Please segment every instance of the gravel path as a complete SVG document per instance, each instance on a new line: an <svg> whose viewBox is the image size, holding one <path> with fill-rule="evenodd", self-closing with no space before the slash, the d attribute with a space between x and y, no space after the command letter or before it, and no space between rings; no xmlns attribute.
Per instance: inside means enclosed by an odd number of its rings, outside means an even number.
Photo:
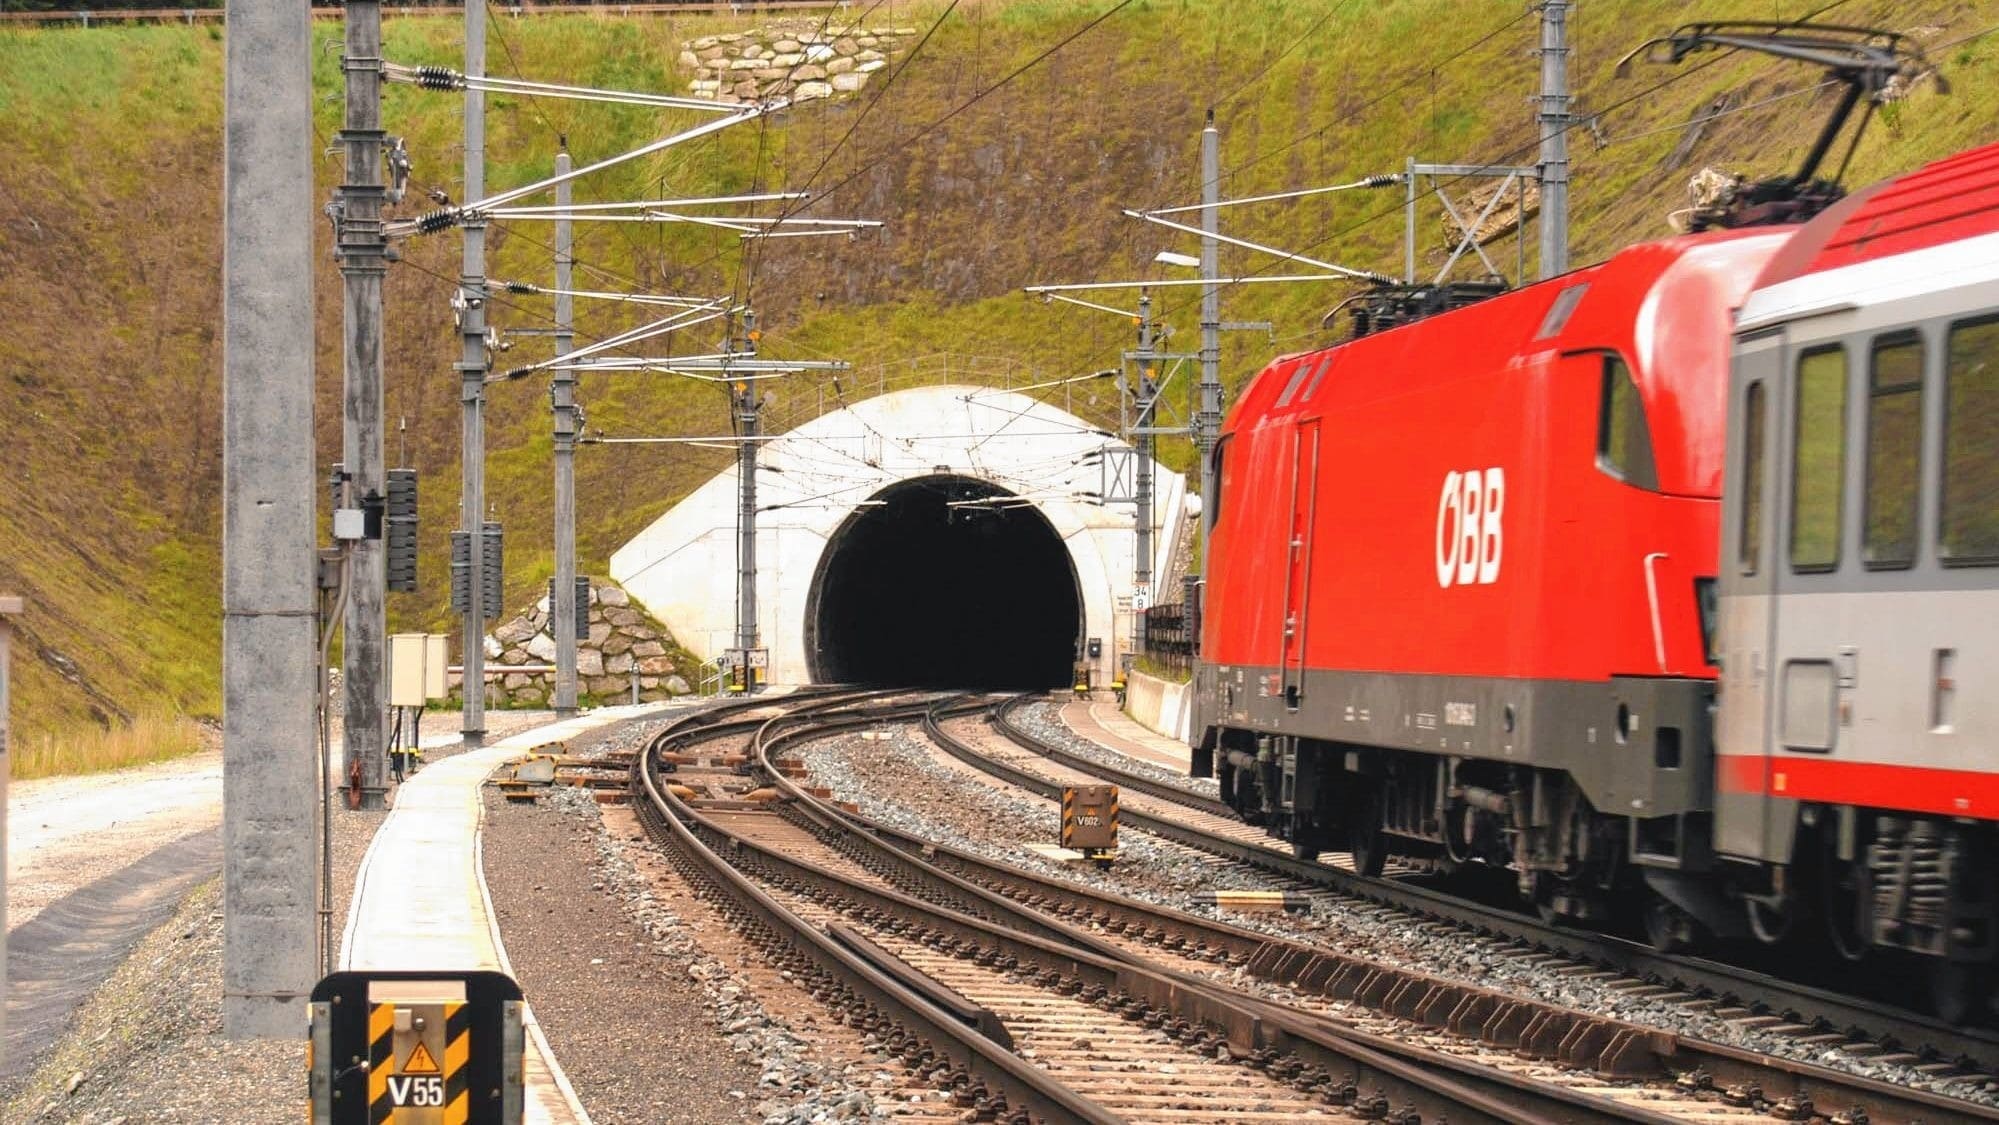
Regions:
<svg viewBox="0 0 1999 1125"><path fill-rule="evenodd" d="M33 1072L0 1080L0 1122L68 1122L101 1125L117 1120L296 1124L304 1095L303 1022L298 1040L228 1041L220 1036L221 916L218 860L206 872L182 873L197 883L166 922L145 935L71 1015ZM78 889L128 869L178 837L159 835L161 823L178 823L200 833L202 800L184 799L212 787L219 816L219 755L212 766L199 756L130 771L26 783L37 814L29 849L43 856L82 856L75 873L50 868L69 888L48 903L88 905ZM334 918L344 918L361 856L385 814L339 810L333 821ZM548 712L488 712L489 739L549 721ZM131 789L143 810L126 805L119 779L142 782ZM102 837L91 835L90 826L129 826L131 831L106 831ZM433 760L459 751L454 747L430 751ZM10 844L17 819L10 804ZM455 722L451 716L432 716L434 723ZM67 831L72 816L82 833ZM16 1009L9 1004L10 1033Z"/></svg>
<svg viewBox="0 0 1999 1125"><path fill-rule="evenodd" d="M8 794L6 923L10 930L27 923L52 902L119 870L168 841L215 828L220 823L222 792L219 735L203 734L216 744L189 757L123 770L12 783Z"/></svg>
<svg viewBox="0 0 1999 1125"><path fill-rule="evenodd" d="M56 1041L78 1005L114 971L145 936L172 917L193 887L211 878L223 860L220 830L211 829L186 836L56 901L10 933L7 945L5 1039L0 1044L0 1082L27 1073Z"/></svg>
<svg viewBox="0 0 1999 1125"><path fill-rule="evenodd" d="M76 1012L46 1059L27 1078L0 1086L0 1119L10 1123L71 1122L92 1125L123 1121L296 1125L305 1091L303 1022L298 1040L230 1041L221 1036L222 923L219 879L210 878L185 899L169 921L151 932ZM334 820L335 915L343 917L359 861L383 814L342 811Z"/></svg>

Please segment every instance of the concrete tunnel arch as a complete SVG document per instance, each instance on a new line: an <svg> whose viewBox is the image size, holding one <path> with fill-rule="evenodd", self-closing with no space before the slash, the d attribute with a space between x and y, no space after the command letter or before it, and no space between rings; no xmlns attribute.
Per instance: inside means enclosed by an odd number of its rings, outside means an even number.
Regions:
<svg viewBox="0 0 1999 1125"><path fill-rule="evenodd" d="M759 449L757 552L758 630L769 655L769 681L796 684L833 676L836 661L824 654L827 575L837 579L852 536L866 533L869 512L882 512L914 482L941 479L1021 502L1014 511L1043 525L1063 547L1067 565L1060 568L1078 605L1065 652L1073 653L1076 638L1099 641L1091 669L1105 683L1131 640L1134 543L1131 505L1097 501L1106 484L1105 450L1129 448L1073 414L1029 396L985 387L944 384L888 392L824 413L768 440ZM732 463L673 506L611 555L610 574L688 649L711 661L733 646L735 619L737 475ZM1166 576L1185 530L1185 479L1156 465L1154 574ZM934 635L964 621L940 620Z"/></svg>

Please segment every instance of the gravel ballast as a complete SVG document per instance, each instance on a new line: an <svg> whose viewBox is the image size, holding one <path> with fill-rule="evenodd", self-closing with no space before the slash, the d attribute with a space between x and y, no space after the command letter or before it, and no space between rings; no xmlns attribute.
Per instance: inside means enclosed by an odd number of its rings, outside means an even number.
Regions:
<svg viewBox="0 0 1999 1125"><path fill-rule="evenodd" d="M1077 735L1062 719L1060 708L1050 703L1037 701L1015 708L1010 717L1019 729L1039 739L1091 761L1182 789L1194 795L1213 800L1219 797L1218 781L1211 778L1196 778L1123 753Z"/></svg>
<svg viewBox="0 0 1999 1125"><path fill-rule="evenodd" d="M624 873L608 871L592 800L578 790L556 790L539 805L512 805L489 792L484 847L488 884L511 964L557 1057L594 1120L603 1125L649 1122L701 1122L744 1119L759 1076L755 1065L723 1044L709 1012L709 997L680 950L668 951L672 933L665 917L651 916ZM593 807L576 810L577 798Z"/></svg>

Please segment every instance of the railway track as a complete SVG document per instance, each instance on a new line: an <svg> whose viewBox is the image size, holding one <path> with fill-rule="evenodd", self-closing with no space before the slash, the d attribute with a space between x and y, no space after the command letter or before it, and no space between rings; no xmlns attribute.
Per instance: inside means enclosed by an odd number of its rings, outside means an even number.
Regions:
<svg viewBox="0 0 1999 1125"><path fill-rule="evenodd" d="M1064 751L1039 753L1046 743L1006 721L1017 699L995 709L993 728L1013 746L996 750L945 728L967 726L940 714L926 722L926 732L945 752L990 775L1050 799L1058 799L1061 785L1087 779L1132 783L1145 797L1124 799L1122 813L1130 826L1213 855L1348 897L1491 937L1527 944L1527 956L1556 956L1586 963L1585 970L1599 979L1626 976L1629 988L1792 1034L1811 1044L1904 1063L1923 1061L1912 1053L1888 1055L1904 1044L1916 1044L1932 1058L1926 1073L1957 1073L1972 1081L1991 1071L1992 1043L1983 1033L1947 1028L1919 1016L1790 984L1730 966L1661 955L1616 939L1566 930L1390 879L1366 880L1334 862L1300 861L1260 832L1213 811L1213 799ZM1809 1117L1809 1107L1860 1107L1874 1121L1999 1120L1999 1115L1978 1104L1728 1046L1680 1038L1673 1063L1689 1085L1710 1085L1735 1100L1765 1101ZM1261 973L1281 982L1303 972L1309 987L1325 979L1334 992L1368 994L1409 1015L1428 1009L1433 1022L1444 997L1463 992L1462 986L1433 980L1413 982L1389 967L1326 966L1324 951L1292 950L1266 952ZM1078 902L1092 893L1075 887L1059 896L1065 909L1099 916L1102 904ZM1208 920L1184 914L1177 933L1188 942ZM984 862L952 851L950 861L966 871ZM973 879L1004 880L990 865ZM1234 941L1268 940L1267 935L1247 932ZM885 839L905 835L882 829ZM904 837L904 847L924 847ZM1146 909L1126 903L1119 910Z"/></svg>
<svg viewBox="0 0 1999 1125"><path fill-rule="evenodd" d="M1201 982L966 883L888 845L871 844L846 813L790 778L780 752L802 741L892 718L916 720L925 706L841 702L769 719L751 736L749 754L692 755L688 738L742 734L749 718L708 722L703 730L668 729L635 767L635 783L647 826L701 882L733 900L753 939L805 966L816 993L829 997L839 1018L895 1030L891 1044L991 1116L1054 1120L1293 1120L1298 1118L1481 1121L1679 1120L1646 1105L1623 1105L1534 1077L1500 1072L1407 1042L1372 1045L1314 1015ZM773 785L749 789L738 773L753 756ZM997 1024L1017 1051L965 1029ZM870 986L857 993L844 983L850 973ZM882 987L873 976L901 982L901 992Z"/></svg>
<svg viewBox="0 0 1999 1125"><path fill-rule="evenodd" d="M1328 853L1319 860L1298 860L1277 840L1246 826L1222 802L1084 758L1036 737L1011 721L1012 712L1032 697L1016 696L997 706L992 725L999 734L1031 755L1048 758L1066 769L1127 785L1203 817L1140 815L1173 839L1295 880L1524 943L1679 992L1696 1001L1741 1009L1745 1017L1788 1026L1798 1034L1842 1034L1845 1049L1874 1060L1926 1067L1940 1075L1952 1068L1970 1077L1999 1076L1999 1033L1957 1027L1921 1013L1701 957L1660 953L1649 946L1612 935L1551 925L1516 911L1473 902L1407 881L1422 869L1388 870L1380 880L1356 875L1347 853ZM1182 824L1197 829L1197 836L1180 831Z"/></svg>

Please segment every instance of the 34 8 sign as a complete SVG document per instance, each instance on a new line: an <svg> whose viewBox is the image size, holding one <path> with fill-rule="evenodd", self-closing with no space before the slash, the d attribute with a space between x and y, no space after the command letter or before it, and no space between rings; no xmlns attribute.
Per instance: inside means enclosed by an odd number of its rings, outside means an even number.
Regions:
<svg viewBox="0 0 1999 1125"><path fill-rule="evenodd" d="M1505 476L1503 468L1493 467L1482 470L1452 471L1445 476L1441 491L1436 524L1436 574L1440 587L1492 584L1498 580L1503 552L1503 515L1505 499Z"/></svg>

